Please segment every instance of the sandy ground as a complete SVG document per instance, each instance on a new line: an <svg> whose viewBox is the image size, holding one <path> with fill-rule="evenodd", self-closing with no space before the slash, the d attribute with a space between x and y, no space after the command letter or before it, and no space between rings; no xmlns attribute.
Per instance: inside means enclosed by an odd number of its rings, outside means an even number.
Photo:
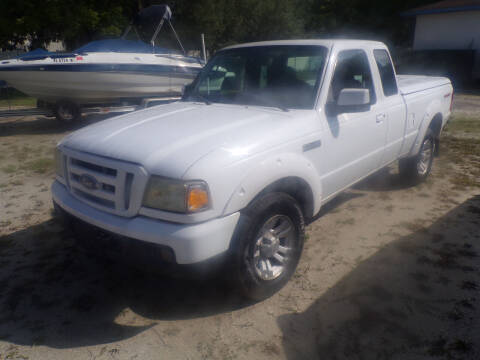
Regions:
<svg viewBox="0 0 480 360"><path fill-rule="evenodd" d="M52 152L56 142L72 130L46 118L0 118L0 308L0 359L360 359L480 359L480 259L480 97L456 95L456 116L443 136L441 155L436 161L431 179L418 187L408 187L399 180L394 166L378 173L332 201L307 228L308 236L302 260L294 277L284 289L266 301L254 304L244 302L220 280L192 280L140 273L115 262L95 259L77 250L68 231L53 219L49 187L53 178ZM89 119L78 126L97 120Z"/></svg>

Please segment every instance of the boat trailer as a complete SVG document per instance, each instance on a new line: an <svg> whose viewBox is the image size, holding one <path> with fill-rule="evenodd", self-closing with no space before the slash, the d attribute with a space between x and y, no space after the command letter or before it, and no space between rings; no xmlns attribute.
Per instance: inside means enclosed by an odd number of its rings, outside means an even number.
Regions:
<svg viewBox="0 0 480 360"><path fill-rule="evenodd" d="M166 104L171 102L178 101L181 97L160 97L156 98L146 98L141 100L140 104L116 104L96 106L79 106L80 115L85 116L97 114L118 114L131 112L147 108L158 105ZM37 107L35 108L22 108L2 110L0 108L0 118L30 116L37 116L54 117L63 122L67 122L70 120L75 120L73 115L64 113L60 114L52 108L48 107Z"/></svg>

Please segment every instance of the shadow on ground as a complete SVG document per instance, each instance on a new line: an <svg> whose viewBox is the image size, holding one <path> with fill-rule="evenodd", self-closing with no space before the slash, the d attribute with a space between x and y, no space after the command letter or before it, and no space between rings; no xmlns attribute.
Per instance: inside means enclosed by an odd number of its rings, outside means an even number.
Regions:
<svg viewBox="0 0 480 360"><path fill-rule="evenodd" d="M479 297L480 283L479 266L480 244L480 194L459 206L427 228L421 228L410 236L403 237L380 249L376 254L365 260L312 304L305 312L279 317L278 322L283 334L283 345L289 359L473 359L480 358L479 325L480 305Z"/></svg>
<svg viewBox="0 0 480 360"><path fill-rule="evenodd" d="M113 342L131 337L149 328L157 319L168 320L202 317L229 311L245 306L238 295L231 292L222 280L192 280L141 273L113 262L92 258L78 250L69 234L54 219L46 222L0 238L0 286L2 293L0 304L0 339L20 345L44 345L55 348L67 348ZM126 319L121 317L129 307L133 312Z"/></svg>
<svg viewBox="0 0 480 360"><path fill-rule="evenodd" d="M401 177L398 171L392 171L392 167L385 167L376 172L363 180L354 186L353 188L358 190L371 191L393 191L406 189L411 187L414 185L412 183L405 180L405 178Z"/></svg>

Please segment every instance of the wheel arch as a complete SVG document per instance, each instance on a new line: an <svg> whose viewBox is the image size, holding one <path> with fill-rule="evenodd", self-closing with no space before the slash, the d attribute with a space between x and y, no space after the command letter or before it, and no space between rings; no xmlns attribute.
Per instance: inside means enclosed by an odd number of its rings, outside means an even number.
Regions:
<svg viewBox="0 0 480 360"><path fill-rule="evenodd" d="M279 179L267 186L250 201L249 205L266 194L274 192L280 192L288 194L296 200L299 204L305 217L312 217L314 212L314 197L313 192L309 184L303 179L297 176L290 176Z"/></svg>
<svg viewBox="0 0 480 360"><path fill-rule="evenodd" d="M439 112L433 116L428 128L432 130L434 137L435 147L434 154L437 155L439 154L439 143L440 135L442 130L443 122L443 115Z"/></svg>
<svg viewBox="0 0 480 360"><path fill-rule="evenodd" d="M300 205L305 218L313 217L320 209L321 189L321 184L320 177L312 163L304 157L294 154L285 154L267 160L263 162L249 172L240 182L232 194L223 211L224 215L242 210L260 197L271 192L283 192L288 194L297 200Z"/></svg>
<svg viewBox="0 0 480 360"><path fill-rule="evenodd" d="M422 122L419 126L419 130L415 141L409 154L409 156L413 156L417 155L420 150L421 145L426 134L429 129L432 129L435 135L435 145L439 145L439 137L443 127L443 114L441 110L441 104L439 100L433 100L430 104L424 114Z"/></svg>

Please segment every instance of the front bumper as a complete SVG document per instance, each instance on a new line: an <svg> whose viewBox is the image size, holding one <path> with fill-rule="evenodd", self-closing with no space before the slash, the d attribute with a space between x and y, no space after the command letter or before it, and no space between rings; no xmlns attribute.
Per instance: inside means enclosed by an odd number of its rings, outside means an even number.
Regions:
<svg viewBox="0 0 480 360"><path fill-rule="evenodd" d="M120 235L168 247L172 249L177 264L193 264L202 262L227 251L240 215L238 212L225 217L196 224L183 224L167 222L142 216L127 218L107 213L96 209L82 202L70 194L65 186L55 180L51 189L54 202L67 213L83 221L110 232Z"/></svg>

